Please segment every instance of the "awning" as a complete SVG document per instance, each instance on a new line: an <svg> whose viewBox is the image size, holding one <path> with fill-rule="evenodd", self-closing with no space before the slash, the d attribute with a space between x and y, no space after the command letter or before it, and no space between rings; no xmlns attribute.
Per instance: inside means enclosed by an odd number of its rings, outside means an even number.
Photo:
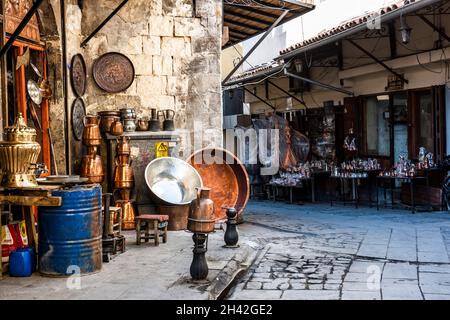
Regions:
<svg viewBox="0 0 450 320"><path fill-rule="evenodd" d="M282 14L285 10L289 10L289 12L280 23L281 24L300 16L314 9L313 0L303 0L299 1L295 0L224 0L224 26L229 28L229 40L224 47L228 47L262 33L271 27L271 26Z"/></svg>

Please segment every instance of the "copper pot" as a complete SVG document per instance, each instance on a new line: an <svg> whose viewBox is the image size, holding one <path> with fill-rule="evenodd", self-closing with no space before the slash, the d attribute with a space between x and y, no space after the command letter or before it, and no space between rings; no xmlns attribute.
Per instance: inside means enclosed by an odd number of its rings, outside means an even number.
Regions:
<svg viewBox="0 0 450 320"><path fill-rule="evenodd" d="M149 121L147 119L143 118L137 120L137 126L136 130L139 131L148 131L149 127Z"/></svg>
<svg viewBox="0 0 450 320"><path fill-rule="evenodd" d="M116 165L114 175L114 188L117 189L130 189L134 187L134 175L133 170L131 166L131 164L120 164L116 159Z"/></svg>
<svg viewBox="0 0 450 320"><path fill-rule="evenodd" d="M99 123L100 117L99 117L95 115L88 115L83 118L83 120L84 126L82 138L83 144L87 146L97 146L101 144L102 139L99 127Z"/></svg>
<svg viewBox="0 0 450 320"><path fill-rule="evenodd" d="M110 128L110 134L118 136L122 135L124 131L123 125L119 118L118 120L117 118L111 125Z"/></svg>
<svg viewBox="0 0 450 320"><path fill-rule="evenodd" d="M110 132L112 124L116 121L120 121L120 117L118 116L104 115L106 116L102 116L100 122L100 129L101 133L103 133Z"/></svg>
<svg viewBox="0 0 450 320"><path fill-rule="evenodd" d="M122 208L122 229L125 230L130 230L135 229L135 213L134 204L132 201L128 200L117 200L115 204L116 207L118 207Z"/></svg>
<svg viewBox="0 0 450 320"><path fill-rule="evenodd" d="M190 209L189 214L187 227L189 231L196 233L210 233L214 231L215 220L214 209L214 203L209 197L211 188L206 188L202 187L197 189L197 198L192 201L190 205Z"/></svg>
<svg viewBox="0 0 450 320"><path fill-rule="evenodd" d="M131 153L130 138L125 136L121 136L123 137L116 139L117 143L116 148L116 155L130 155Z"/></svg>
<svg viewBox="0 0 450 320"><path fill-rule="evenodd" d="M104 175L103 170L101 158L99 155L92 155L88 154L88 155L83 156L82 160L81 169L81 177L88 178L88 183L102 183L104 179Z"/></svg>

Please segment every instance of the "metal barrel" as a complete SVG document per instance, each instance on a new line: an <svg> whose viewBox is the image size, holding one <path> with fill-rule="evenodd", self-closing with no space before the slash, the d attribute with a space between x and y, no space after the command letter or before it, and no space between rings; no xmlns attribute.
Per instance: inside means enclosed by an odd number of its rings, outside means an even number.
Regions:
<svg viewBox="0 0 450 320"><path fill-rule="evenodd" d="M39 270L41 274L51 276L67 276L75 274L85 274L100 271L102 264L102 190L100 185L90 185L88 186L76 186L71 188L52 191L52 196L62 197L62 205L58 207L40 207L38 220L39 240L38 252L39 256Z"/></svg>

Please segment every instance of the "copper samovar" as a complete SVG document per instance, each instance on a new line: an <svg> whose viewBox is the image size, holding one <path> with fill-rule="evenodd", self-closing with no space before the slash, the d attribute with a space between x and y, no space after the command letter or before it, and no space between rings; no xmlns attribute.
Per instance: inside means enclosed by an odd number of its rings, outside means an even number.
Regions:
<svg viewBox="0 0 450 320"><path fill-rule="evenodd" d="M14 125L5 129L6 141L0 141L0 160L3 177L1 181L1 185L8 187L24 187L37 186L34 170L41 150L40 144L35 141L36 137L36 130L27 126L21 113L19 113L15 121Z"/></svg>

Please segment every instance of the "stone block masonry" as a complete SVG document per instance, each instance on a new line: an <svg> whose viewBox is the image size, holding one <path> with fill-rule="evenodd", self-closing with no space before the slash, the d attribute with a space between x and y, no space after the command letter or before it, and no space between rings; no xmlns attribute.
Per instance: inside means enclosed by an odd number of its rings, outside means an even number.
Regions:
<svg viewBox="0 0 450 320"><path fill-rule="evenodd" d="M86 93L83 98L86 103L88 114L104 110L117 110L126 105L136 108L138 116L150 116L150 108L165 109L172 109L176 111L175 128L190 131L185 137L193 136L194 121L200 121L204 132L209 132L204 137L203 146L222 146L221 72L220 67L222 20L222 0L197 0L194 9L193 0L130 0L104 27L88 44L83 50L79 44L118 6L120 0L86 1L81 11L75 0L69 0L66 5L68 62L77 53L82 53L86 61L88 72L88 84ZM131 59L135 68L135 80L132 87L120 94L108 94L97 87L90 73L94 62L102 54L113 51L122 53ZM65 114L62 100L51 106L52 125L55 129L64 127L63 118L57 116ZM58 168L64 168L64 145L56 143L56 154L61 155L58 159ZM182 141L180 156L189 156L183 153L185 146L193 142ZM69 90L69 106L75 98L71 89ZM72 144L76 146L81 143L72 139Z"/></svg>

